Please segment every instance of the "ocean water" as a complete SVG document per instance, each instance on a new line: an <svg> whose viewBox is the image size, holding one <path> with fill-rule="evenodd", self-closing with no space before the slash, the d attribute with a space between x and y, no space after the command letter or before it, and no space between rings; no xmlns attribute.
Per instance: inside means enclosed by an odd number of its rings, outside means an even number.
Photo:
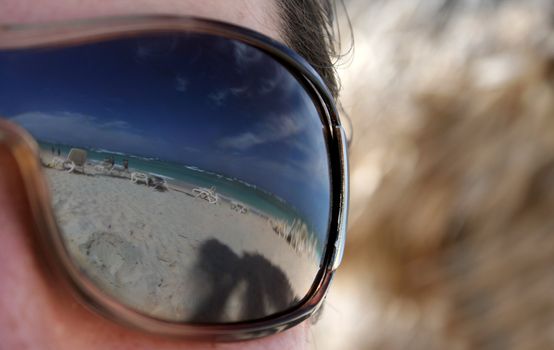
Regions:
<svg viewBox="0 0 554 350"><path fill-rule="evenodd" d="M87 161L94 163L99 163L111 157L115 160L116 165L122 165L125 158L127 160L131 171L135 170L164 178L169 183L178 185L183 183L199 187L210 187L215 186L217 193L242 203L265 215L291 223L296 219L306 223L312 236L317 237L310 222L284 201L277 196L236 178L231 178L212 172L206 171L190 165L176 163L153 158L144 157L101 149L90 149L79 147L87 151ZM39 145L42 150L51 153L53 148L55 156L59 148L61 156L67 155L72 147L67 145L39 141ZM324 242L317 238L317 251L319 256L323 254Z"/></svg>

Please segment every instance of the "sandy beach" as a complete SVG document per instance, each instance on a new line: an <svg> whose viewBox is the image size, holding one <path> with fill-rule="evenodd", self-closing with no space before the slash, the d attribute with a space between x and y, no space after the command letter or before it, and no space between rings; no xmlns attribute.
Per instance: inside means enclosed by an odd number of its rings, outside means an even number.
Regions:
<svg viewBox="0 0 554 350"><path fill-rule="evenodd" d="M84 273L103 287L108 293L141 311L165 319L174 320L232 322L240 319L262 317L286 308L305 295L312 282L307 276L314 277L318 268L318 260L309 252L295 248L283 237L276 234L269 219L250 210L244 213L233 210L229 199L221 198L215 204L196 197L190 192L191 188L169 186L167 191L161 192L142 184L133 183L126 177L116 177L96 172L92 163L85 166L85 174L69 173L64 170L43 168L51 184L55 211L70 253ZM43 163L47 163L52 159L43 155Z"/></svg>

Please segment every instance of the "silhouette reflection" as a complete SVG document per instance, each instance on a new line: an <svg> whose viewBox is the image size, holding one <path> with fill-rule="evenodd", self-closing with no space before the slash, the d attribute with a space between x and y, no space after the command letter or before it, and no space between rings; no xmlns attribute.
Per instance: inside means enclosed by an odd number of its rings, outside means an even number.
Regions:
<svg viewBox="0 0 554 350"><path fill-rule="evenodd" d="M250 320L267 316L273 313L282 311L296 304L300 298L294 296L290 283L283 271L261 255L256 253L245 253L241 256L237 255L226 245L215 239L209 239L200 247L198 261L191 283L196 283L196 288L204 290L197 308L189 320L196 322L227 322L241 320Z"/></svg>

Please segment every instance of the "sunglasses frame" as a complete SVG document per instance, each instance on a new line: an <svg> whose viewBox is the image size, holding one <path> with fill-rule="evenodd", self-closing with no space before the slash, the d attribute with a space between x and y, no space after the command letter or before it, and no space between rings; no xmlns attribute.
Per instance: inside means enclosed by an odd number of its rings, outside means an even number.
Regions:
<svg viewBox="0 0 554 350"><path fill-rule="evenodd" d="M339 119L332 95L319 75L303 58L282 44L252 30L221 22L193 17L157 16L134 16L126 17L96 18L76 21L30 24L0 25L0 50L63 46L78 43L95 42L136 35L187 32L215 35L248 44L268 54L289 70L299 81L312 97L324 125L331 173L332 202L328 238L323 262L309 292L296 306L279 313L257 320L233 323L213 324L195 324L166 321L147 315L122 304L102 291L79 271L70 258L57 225L51 202L51 196L38 157L38 146L31 136L21 128L0 117L0 146L6 146L18 165L24 184L30 208L34 219L35 237L47 267L54 272L85 306L116 322L139 330L161 335L199 339L234 341L261 337L285 330L301 322L317 311L322 304L333 275L342 260L345 242L348 206L348 183L347 138Z"/></svg>

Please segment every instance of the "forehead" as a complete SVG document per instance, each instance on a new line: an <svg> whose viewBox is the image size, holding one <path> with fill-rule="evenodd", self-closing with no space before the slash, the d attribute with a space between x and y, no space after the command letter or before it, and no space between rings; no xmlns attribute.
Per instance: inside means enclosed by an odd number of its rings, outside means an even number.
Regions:
<svg viewBox="0 0 554 350"><path fill-rule="evenodd" d="M195 0L108 0L104 1L90 0L42 0L39 6L35 0L0 0L0 23L40 22L91 17L110 16L156 14L165 14L204 17L228 22L250 28L282 42L284 41L280 33L280 17L278 7L274 0L205 0L201 1Z"/></svg>

